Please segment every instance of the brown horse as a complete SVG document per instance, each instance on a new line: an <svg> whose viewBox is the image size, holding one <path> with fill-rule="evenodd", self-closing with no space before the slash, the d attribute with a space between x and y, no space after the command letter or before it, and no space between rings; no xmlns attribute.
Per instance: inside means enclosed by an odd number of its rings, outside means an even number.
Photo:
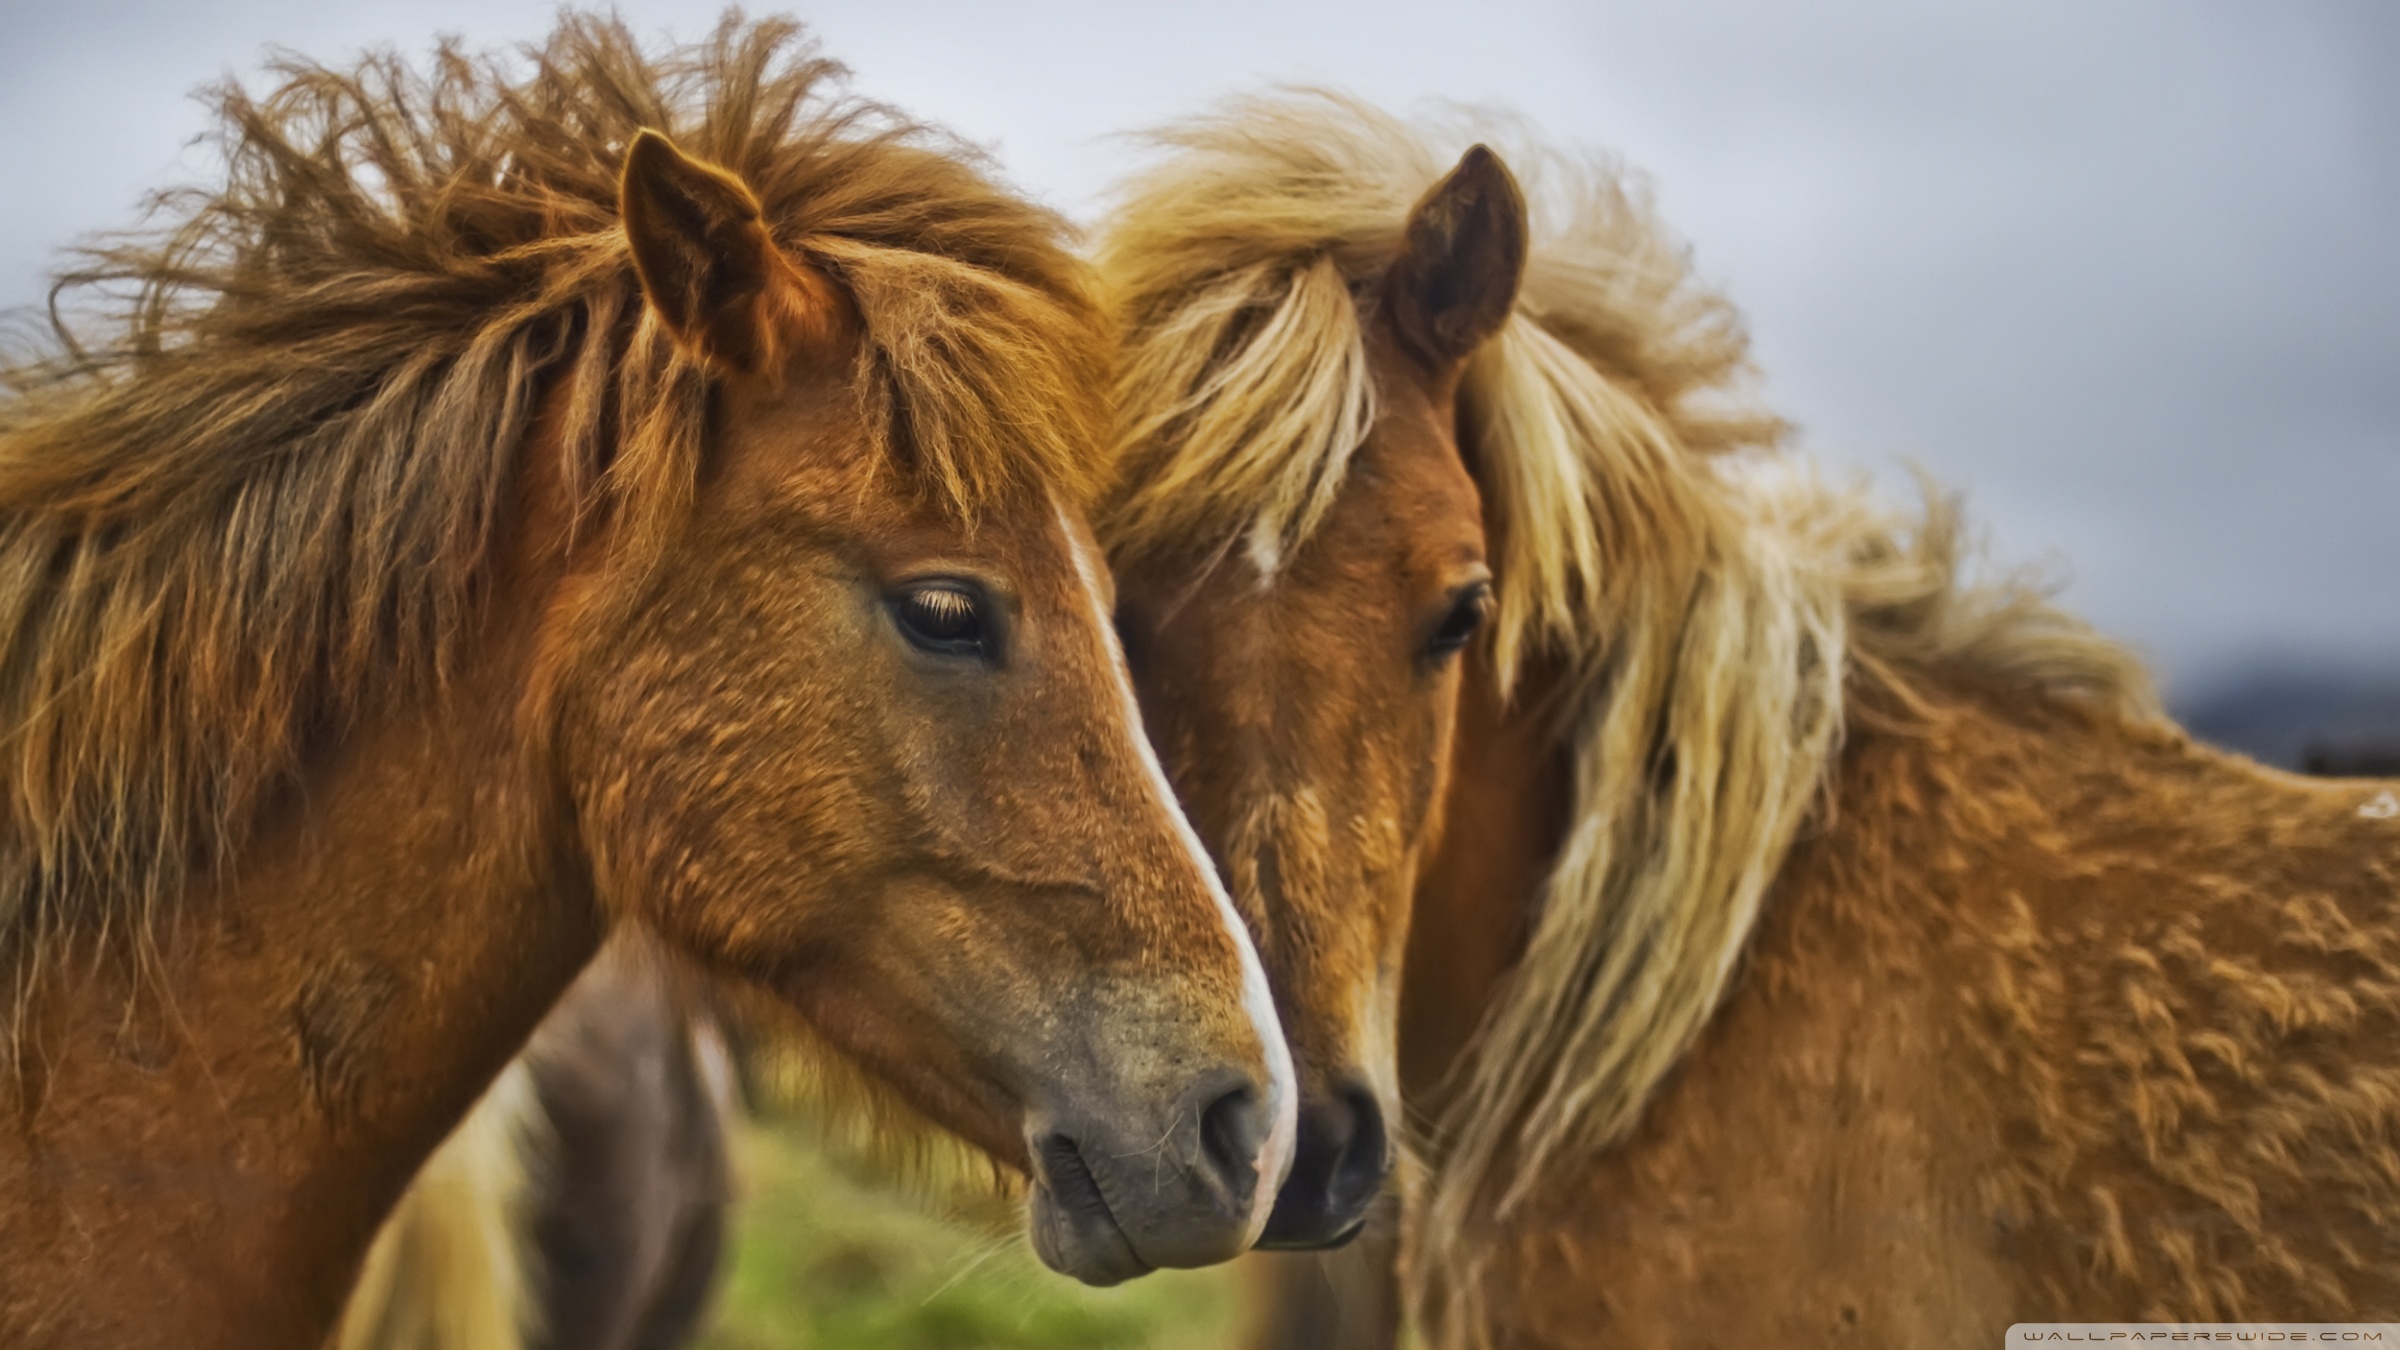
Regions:
<svg viewBox="0 0 2400 1350"><path fill-rule="evenodd" d="M1448 164L1391 117L1331 96L1248 101L1165 134L1171 154L1127 193L1100 254L1122 326L1120 397L1129 472L1102 529L1123 569L1121 620L1162 755L1260 935L1307 1092L1351 1074L1391 1108L1392 1057L1427 1160L1407 1218L1406 1290L1434 1346L1994 1345L2011 1320L2393 1317L2400 1300L2400 800L2378 783L2302 781L2195 745L2162 718L2135 663L2018 584L1964 584L1952 511L1938 500L1912 523L1765 457L1780 425L1748 401L1743 332L1621 175L1604 164L1515 150L1547 221L1488 149ZM1373 1313L1385 1281L1366 1245L1284 1278L1283 1344L1325 1327L1336 1288ZM1390 1343L1385 1318L1343 1343Z"/></svg>
<svg viewBox="0 0 2400 1350"><path fill-rule="evenodd" d="M1254 1239L1289 1157L1290 1069L1255 955L1145 743L1108 623L1108 583L1080 518L1103 461L1103 331L1055 219L996 190L943 141L827 90L828 64L790 51L790 26L728 24L702 47L645 57L619 25L569 18L544 47L489 61L448 50L423 74L383 57L344 71L292 64L266 96L225 95L223 186L168 202L169 230L102 250L57 353L12 366L0 415L0 703L8 727L0 812L0 959L9 983L0 1133L0 1344L321 1346L386 1208L615 926L636 927L712 971L767 986L921 1111L1034 1177L1032 1239L1052 1265L1094 1281L1228 1258Z"/></svg>

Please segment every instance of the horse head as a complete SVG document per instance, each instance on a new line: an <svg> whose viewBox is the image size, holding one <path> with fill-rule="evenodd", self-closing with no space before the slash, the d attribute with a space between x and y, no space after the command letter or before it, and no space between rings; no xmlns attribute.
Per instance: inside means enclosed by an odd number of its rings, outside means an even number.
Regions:
<svg viewBox="0 0 2400 1350"><path fill-rule="evenodd" d="M820 1035L937 1122L1033 1175L1034 1244L1052 1266L1095 1283L1230 1258L1255 1239L1289 1156L1293 1091L1280 1028L1248 937L1149 750L1110 622L1110 581L1058 456L1097 449L1097 328L1070 303L951 259L826 237L787 246L746 182L646 131L625 152L621 216L649 325L705 380L705 435L670 508L620 521L598 574L562 588L552 664L561 763L600 901L710 964L776 990ZM982 380L1021 382L1006 410L1039 415L1031 426L992 416ZM629 442L610 473L655 474Z"/></svg>
<svg viewBox="0 0 2400 1350"><path fill-rule="evenodd" d="M1301 256L1267 287L1273 307L1225 305L1234 328L1166 354L1136 342L1120 383L1133 469L1108 521L1120 569L1120 619L1147 717L1181 794L1256 931L1291 1041L1301 1088L1298 1158L1260 1245L1307 1249L1354 1236L1391 1168L1400 1109L1396 1026L1413 888L1436 839L1466 652L1493 603L1482 500L1456 436L1458 384L1468 358L1508 318L1526 256L1526 203L1500 158L1478 145L1414 205L1397 255L1362 282L1329 255ZM1104 258L1130 311L1201 270L1137 226L1118 235Z"/></svg>

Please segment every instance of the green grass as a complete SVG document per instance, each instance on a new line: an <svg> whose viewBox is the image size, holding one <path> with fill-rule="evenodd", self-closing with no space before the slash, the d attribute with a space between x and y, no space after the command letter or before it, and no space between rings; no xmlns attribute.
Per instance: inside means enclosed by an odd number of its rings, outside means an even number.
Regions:
<svg viewBox="0 0 2400 1350"><path fill-rule="evenodd" d="M1015 1207L994 1200L934 1200L897 1185L878 1167L797 1122L745 1128L737 1138L743 1188L734 1245L709 1329L697 1344L705 1350L1214 1350L1232 1343L1240 1311L1237 1281L1226 1269L1160 1272L1108 1291L1092 1289L1043 1268L1011 1223Z"/></svg>

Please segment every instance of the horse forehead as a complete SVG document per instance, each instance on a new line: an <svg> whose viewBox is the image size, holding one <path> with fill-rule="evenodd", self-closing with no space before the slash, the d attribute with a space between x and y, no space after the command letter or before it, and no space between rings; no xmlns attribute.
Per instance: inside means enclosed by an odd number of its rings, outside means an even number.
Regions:
<svg viewBox="0 0 2400 1350"><path fill-rule="evenodd" d="M1242 559L1251 589L1262 602L1305 605L1311 599L1331 602L1337 612L1383 611L1386 622L1448 592L1461 575L1484 561L1485 544L1479 493L1453 446L1428 428L1380 429L1360 448L1327 516L1298 548L1265 561L1253 555Z"/></svg>
<svg viewBox="0 0 2400 1350"><path fill-rule="evenodd" d="M1432 408L1389 418L1377 427L1360 449L1348 489L1359 494L1372 519L1391 534L1419 548L1445 550L1471 549L1480 554L1483 538L1481 493L1446 417Z"/></svg>

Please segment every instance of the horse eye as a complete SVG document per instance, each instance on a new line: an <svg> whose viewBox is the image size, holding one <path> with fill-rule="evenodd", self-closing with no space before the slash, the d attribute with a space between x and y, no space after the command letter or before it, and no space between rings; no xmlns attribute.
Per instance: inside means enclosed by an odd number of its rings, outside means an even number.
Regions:
<svg viewBox="0 0 2400 1350"><path fill-rule="evenodd" d="M1438 661L1460 651L1470 642L1486 618L1490 603L1489 584L1477 583L1459 594L1440 625L1429 640L1426 649L1428 657Z"/></svg>
<svg viewBox="0 0 2400 1350"><path fill-rule="evenodd" d="M904 635L921 650L940 655L991 657L994 653L980 598L971 590L954 582L933 582L902 591L892 602L893 617Z"/></svg>

